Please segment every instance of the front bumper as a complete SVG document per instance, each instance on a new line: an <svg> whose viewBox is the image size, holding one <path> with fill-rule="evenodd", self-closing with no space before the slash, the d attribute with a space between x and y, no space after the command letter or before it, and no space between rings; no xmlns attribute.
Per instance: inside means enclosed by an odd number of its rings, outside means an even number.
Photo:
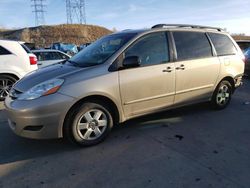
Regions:
<svg viewBox="0 0 250 188"><path fill-rule="evenodd" d="M6 98L5 103L5 111L8 118L9 125L13 132L20 136L28 138L39 139L45 139L58 138L62 137L62 129L64 118L68 110L72 104L74 100L74 98L60 94L59 92L55 94L51 95L38 98L38 99L26 101L17 100L13 100L9 97Z"/></svg>

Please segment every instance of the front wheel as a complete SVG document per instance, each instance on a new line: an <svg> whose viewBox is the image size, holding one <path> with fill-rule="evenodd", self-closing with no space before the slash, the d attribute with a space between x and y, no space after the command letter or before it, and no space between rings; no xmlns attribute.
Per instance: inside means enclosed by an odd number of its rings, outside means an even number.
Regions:
<svg viewBox="0 0 250 188"><path fill-rule="evenodd" d="M214 92L211 103L212 103L212 106L216 109L224 109L230 103L232 94L232 86L230 82L226 80L222 80Z"/></svg>
<svg viewBox="0 0 250 188"><path fill-rule="evenodd" d="M8 95L10 91L10 90L17 80L13 77L8 75L0 75L0 101L4 101L5 99Z"/></svg>
<svg viewBox="0 0 250 188"><path fill-rule="evenodd" d="M104 140L110 131L113 125L113 120L108 108L107 108L103 105L95 103L85 103L77 107L67 116L69 118L66 121L64 129L64 136L65 136L72 142L82 146L89 146L97 144Z"/></svg>

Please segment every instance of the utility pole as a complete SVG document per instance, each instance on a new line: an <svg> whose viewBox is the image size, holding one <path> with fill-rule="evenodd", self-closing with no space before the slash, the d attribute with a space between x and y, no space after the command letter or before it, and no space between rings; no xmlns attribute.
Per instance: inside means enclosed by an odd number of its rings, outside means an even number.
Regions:
<svg viewBox="0 0 250 188"><path fill-rule="evenodd" d="M81 24L86 24L86 14L85 9L86 3L85 5L85 0L66 0L66 5L67 19L67 23L70 24L76 23Z"/></svg>
<svg viewBox="0 0 250 188"><path fill-rule="evenodd" d="M46 24L45 23L45 19L44 14L46 11L44 10L45 8L44 2L47 0L31 0L31 6L33 7L33 11L31 11L35 13L35 25L37 26Z"/></svg>

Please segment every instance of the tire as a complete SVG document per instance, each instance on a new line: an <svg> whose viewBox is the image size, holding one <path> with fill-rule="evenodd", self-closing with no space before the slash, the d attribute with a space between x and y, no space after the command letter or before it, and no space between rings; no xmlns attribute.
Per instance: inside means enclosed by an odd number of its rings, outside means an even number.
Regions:
<svg viewBox="0 0 250 188"><path fill-rule="evenodd" d="M12 76L6 75L0 75L0 101L4 101L7 96L8 95L10 90L17 80L17 79Z"/></svg>
<svg viewBox="0 0 250 188"><path fill-rule="evenodd" d="M219 110L226 108L229 104L231 100L231 97L233 92L233 88L230 82L226 80L224 80L220 82L213 94L211 102L213 108Z"/></svg>
<svg viewBox="0 0 250 188"><path fill-rule="evenodd" d="M87 102L80 105L71 111L67 116L64 126L64 137L72 143L77 144L81 146L90 146L95 145L103 141L107 136L111 130L113 126L113 119L109 109L102 104Z"/></svg>

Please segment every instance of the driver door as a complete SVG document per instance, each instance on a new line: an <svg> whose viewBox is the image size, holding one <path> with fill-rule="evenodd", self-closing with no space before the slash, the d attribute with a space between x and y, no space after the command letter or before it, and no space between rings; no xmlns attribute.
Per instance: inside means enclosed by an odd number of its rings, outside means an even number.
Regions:
<svg viewBox="0 0 250 188"><path fill-rule="evenodd" d="M174 63L170 62L167 36L165 32L157 32L144 36L131 45L124 53L124 58L132 56L138 56L140 61L140 66L138 67L124 69L119 71L120 90L121 96L124 112L126 117L136 116L137 115L159 110L159 109L164 108L173 104L174 100L175 90L175 72Z"/></svg>

